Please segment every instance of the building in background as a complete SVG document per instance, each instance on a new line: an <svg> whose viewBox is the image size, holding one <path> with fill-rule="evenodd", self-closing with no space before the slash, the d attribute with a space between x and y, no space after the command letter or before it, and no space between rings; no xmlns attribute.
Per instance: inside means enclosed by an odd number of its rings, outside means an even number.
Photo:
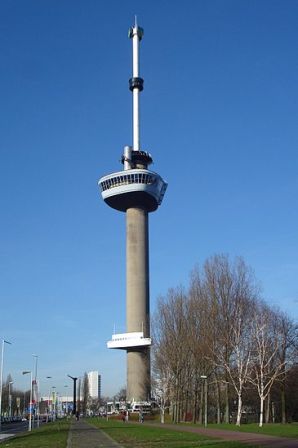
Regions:
<svg viewBox="0 0 298 448"><path fill-rule="evenodd" d="M101 396L101 375L99 375L98 371L90 371L92 372L88 372L88 381L89 391L89 395L92 399L96 399L100 400Z"/></svg>

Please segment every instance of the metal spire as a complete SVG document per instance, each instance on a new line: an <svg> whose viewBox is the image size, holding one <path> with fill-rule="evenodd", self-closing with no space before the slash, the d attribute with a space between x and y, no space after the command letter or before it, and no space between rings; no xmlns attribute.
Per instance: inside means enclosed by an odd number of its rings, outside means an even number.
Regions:
<svg viewBox="0 0 298 448"><path fill-rule="evenodd" d="M135 22L134 26L129 29L129 36L132 40L133 52L133 58L132 77L129 82L129 87L132 92L133 96L133 151L140 151L140 131L139 108L139 94L143 89L143 79L139 75L139 44L142 38L144 33L142 28L138 26L137 21L137 16L135 16Z"/></svg>

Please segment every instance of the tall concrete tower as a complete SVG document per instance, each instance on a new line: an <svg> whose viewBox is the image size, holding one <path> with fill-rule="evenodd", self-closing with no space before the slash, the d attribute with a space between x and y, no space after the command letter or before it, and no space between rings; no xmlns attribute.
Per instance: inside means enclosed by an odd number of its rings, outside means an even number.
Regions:
<svg viewBox="0 0 298 448"><path fill-rule="evenodd" d="M143 29L135 22L134 26L129 29L129 36L132 40L133 54L133 61L132 76L129 81L129 88L132 93L133 105L133 146L125 146L122 158L124 169L101 178L98 183L104 200L110 207L126 213L126 303L127 333L113 335L112 340L107 343L108 348L122 349L127 351L127 401L132 402L147 401L150 397L150 348L151 344L150 331L149 286L149 252L148 229L148 213L156 210L161 203L168 184L155 172L148 170L148 165L152 164L152 158L149 153L141 149L140 140L140 122L139 117L140 93L143 89L144 82L139 73L139 48L143 35Z"/></svg>

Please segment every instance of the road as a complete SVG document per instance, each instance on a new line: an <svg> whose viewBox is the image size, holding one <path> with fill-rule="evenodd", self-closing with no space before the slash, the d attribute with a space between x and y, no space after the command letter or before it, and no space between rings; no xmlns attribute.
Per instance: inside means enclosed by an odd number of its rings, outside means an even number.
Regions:
<svg viewBox="0 0 298 448"><path fill-rule="evenodd" d="M24 422L18 422L6 423L2 423L1 427L0 438L0 442L6 439L10 436L14 435L18 433L25 432L28 430L28 421Z"/></svg>

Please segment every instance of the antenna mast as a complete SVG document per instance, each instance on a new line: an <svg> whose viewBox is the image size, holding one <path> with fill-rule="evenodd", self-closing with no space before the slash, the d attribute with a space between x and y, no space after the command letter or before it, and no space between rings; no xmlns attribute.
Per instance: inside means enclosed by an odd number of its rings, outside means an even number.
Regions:
<svg viewBox="0 0 298 448"><path fill-rule="evenodd" d="M134 26L129 29L129 36L132 40L133 52L133 64L132 77L129 81L129 87L132 92L133 96L133 151L140 151L140 135L139 112L139 94L143 89L143 85L144 81L139 75L139 44L143 36L144 32L142 28L137 25L137 18L135 15L135 22Z"/></svg>

